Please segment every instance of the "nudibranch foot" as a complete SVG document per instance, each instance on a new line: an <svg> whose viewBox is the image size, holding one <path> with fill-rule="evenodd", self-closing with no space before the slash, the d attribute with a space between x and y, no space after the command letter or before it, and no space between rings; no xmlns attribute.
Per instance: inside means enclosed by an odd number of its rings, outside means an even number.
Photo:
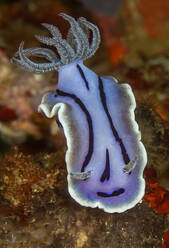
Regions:
<svg viewBox="0 0 169 248"><path fill-rule="evenodd" d="M131 87L127 84L119 84L117 80L109 76L101 77L83 65L83 61L93 55L99 46L100 42L100 34L97 26L89 22L84 18L81 17L76 20L72 17L62 13L61 16L70 23L70 27L66 39L63 39L61 33L58 28L50 24L41 24L50 31L51 37L35 36L39 41L56 49L57 53L48 48L35 48L23 49L23 41L11 62L29 71L37 73L42 73L54 70L58 70L58 84L56 92L50 92L44 95L40 104L38 110L42 112L49 118L55 118L59 126L63 131L65 135L67 143L67 150L65 158L67 169L68 190L71 196L80 204L87 207L97 207L107 212L112 213L116 212L120 213L135 206L142 199L145 189L145 182L143 176L143 171L147 161L147 157L145 149L141 141L141 136L138 125L135 120L134 112L136 105L135 99ZM30 59L31 56L42 57L48 61L41 63L35 62Z"/></svg>

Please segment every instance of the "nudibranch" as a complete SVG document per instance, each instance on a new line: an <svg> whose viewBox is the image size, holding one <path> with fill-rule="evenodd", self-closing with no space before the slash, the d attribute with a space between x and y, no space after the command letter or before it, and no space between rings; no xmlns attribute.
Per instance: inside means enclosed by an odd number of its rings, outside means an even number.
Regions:
<svg viewBox="0 0 169 248"><path fill-rule="evenodd" d="M58 86L56 92L49 92L43 96L39 109L49 118L55 117L58 124L65 134L67 143L66 162L67 170L68 190L71 196L79 203L84 206L93 208L97 207L109 213L122 212L133 207L142 199L145 189L145 182L143 176L143 171L147 161L147 156L144 146L141 141L141 135L137 124L135 118L134 112L136 105L135 99L131 87L127 84L119 84L116 79L110 76L99 76L84 65L82 61L93 55L99 46L100 40L100 34L97 26L89 22L85 18L81 17L76 21L73 17L63 13L61 15L70 25L66 39L63 39L61 34L58 28L50 24L41 24L51 32L51 37L35 36L39 41L47 45L53 46L57 49L57 53L48 48L35 48L23 49L23 41L20 45L18 51L12 59L13 63L29 71L37 73L42 73L54 70L58 70ZM34 55L45 58L47 61L43 63L33 62L29 57Z"/></svg>

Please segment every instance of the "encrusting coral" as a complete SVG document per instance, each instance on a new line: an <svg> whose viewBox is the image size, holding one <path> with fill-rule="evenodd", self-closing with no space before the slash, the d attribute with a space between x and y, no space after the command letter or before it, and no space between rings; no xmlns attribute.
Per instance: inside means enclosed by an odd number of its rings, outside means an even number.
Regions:
<svg viewBox="0 0 169 248"><path fill-rule="evenodd" d="M1 161L0 166L0 188L1 194L6 201L15 209L19 208L22 213L23 211L26 216L29 212L31 207L32 201L36 193L41 193L49 189L53 189L59 172L58 165L60 158L59 153L41 153L33 155L23 151L23 150L16 146L9 151ZM1 206L0 209L1 212Z"/></svg>

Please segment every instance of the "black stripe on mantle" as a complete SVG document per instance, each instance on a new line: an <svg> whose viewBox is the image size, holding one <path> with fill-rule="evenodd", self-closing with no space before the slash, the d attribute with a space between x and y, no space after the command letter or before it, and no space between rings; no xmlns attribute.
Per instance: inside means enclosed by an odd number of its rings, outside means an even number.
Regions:
<svg viewBox="0 0 169 248"><path fill-rule="evenodd" d="M109 155L109 151L110 150L106 149L106 164L105 169L100 179L101 182L103 182L107 179L108 181L110 177L110 164Z"/></svg>
<svg viewBox="0 0 169 248"><path fill-rule="evenodd" d="M97 192L97 195L101 197L113 197L118 196L124 193L125 191L125 189L123 188L118 189L120 190L116 190L109 194L110 193L101 192Z"/></svg>
<svg viewBox="0 0 169 248"><path fill-rule="evenodd" d="M78 69L80 74L84 81L87 89L89 90L89 84L82 69L78 63L77 65L77 69Z"/></svg>
<svg viewBox="0 0 169 248"><path fill-rule="evenodd" d="M83 103L76 95L68 93L58 90L56 91L58 95L66 97L70 97L72 99L77 103L84 113L85 113L88 124L89 134L89 143L88 152L83 163L81 170L81 172L84 172L90 160L93 153L94 136L93 131L93 126L91 117L87 109Z"/></svg>
<svg viewBox="0 0 169 248"><path fill-rule="evenodd" d="M101 101L106 114L109 121L110 127L116 140L119 144L120 146L123 158L125 164L127 164L131 161L130 160L124 145L117 131L114 126L110 113L109 113L107 105L105 92L104 92L102 79L99 77L98 76L99 82L99 88Z"/></svg>

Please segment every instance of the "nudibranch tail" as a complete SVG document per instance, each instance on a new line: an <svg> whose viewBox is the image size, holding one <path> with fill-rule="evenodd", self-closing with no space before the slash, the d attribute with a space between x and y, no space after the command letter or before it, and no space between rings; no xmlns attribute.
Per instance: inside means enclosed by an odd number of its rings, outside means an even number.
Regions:
<svg viewBox="0 0 169 248"><path fill-rule="evenodd" d="M135 120L134 112L136 105L135 99L131 87L127 84L119 84L118 81L111 77L101 77L83 65L83 60L93 55L99 46L100 40L100 34L97 26L89 22L84 18L80 17L77 21L72 17L62 13L59 15L69 22L70 26L66 39L63 39L61 33L58 28L50 24L43 23L42 25L50 31L51 37L36 36L37 39L44 44L52 46L57 49L57 56L53 50L46 48L34 48L24 49L22 41L19 47L19 50L12 59L13 63L27 70L38 73L47 72L53 70L58 70L58 89L54 92L50 92L44 95L40 104L38 110L43 112L48 118L55 118L59 126L63 131L66 137L67 145L67 151L65 157L68 175L68 190L71 196L79 203L84 206L91 207L98 207L107 212L112 213L116 212L120 213L135 206L143 197L145 189L145 182L143 177L143 173L147 160L147 156L144 146L141 141L141 136L137 122ZM43 57L48 61L43 63L34 62L29 58L32 56ZM92 33L92 39L89 38Z"/></svg>
<svg viewBox="0 0 169 248"><path fill-rule="evenodd" d="M100 35L99 30L97 26L89 22L84 18L80 18L76 21L73 17L63 13L59 14L59 15L69 22L70 26L66 39L63 39L61 33L58 28L51 24L43 23L42 24L50 33L53 37L47 37L36 35L35 36L40 42L50 46L54 46L59 54L59 57L55 54L53 50L45 48L35 48L23 49L23 43L22 41L19 47L19 51L14 55L10 62L25 69L32 72L39 73L43 73L54 70L59 70L59 68L65 65L72 63L76 61L84 60L92 56L98 48L100 43ZM42 63L34 62L28 58L32 56L43 57L49 61L49 62ZM89 34L91 30L93 36L92 39L91 44L89 44Z"/></svg>

